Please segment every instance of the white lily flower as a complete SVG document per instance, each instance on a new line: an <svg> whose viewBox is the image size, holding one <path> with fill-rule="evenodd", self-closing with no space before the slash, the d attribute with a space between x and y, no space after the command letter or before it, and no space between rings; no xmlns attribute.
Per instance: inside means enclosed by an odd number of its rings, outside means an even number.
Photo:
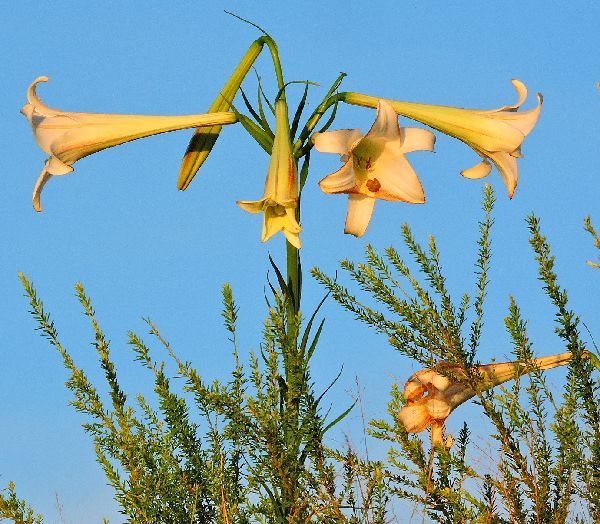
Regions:
<svg viewBox="0 0 600 524"><path fill-rule="evenodd" d="M515 104L501 107L494 110L481 110L387 100L396 113L417 121L462 141L482 157L483 161L475 166L461 172L462 176L473 179L486 177L492 169L491 163L495 165L499 172L507 189L509 197L513 196L518 180L517 158L521 157L521 144L537 123L541 111L542 95L538 93L538 106L528 111L517 111L527 98L527 87L520 81L513 78L512 83L518 93L518 100ZM377 99L370 96L346 92L344 100L349 103L374 108Z"/></svg>
<svg viewBox="0 0 600 524"><path fill-rule="evenodd" d="M422 186L414 171L405 157L405 153L420 150L433 151L435 137L430 131L416 128L399 128L397 115L393 107L386 100L378 100L376 120L365 136L357 129L318 133L312 137L317 151L340 154L344 165L336 172L322 179L319 183L320 188L327 194L345 193L349 195L349 205L344 232L359 237L365 233L373 211L375 199L413 203L425 203L425 198Z"/></svg>
<svg viewBox="0 0 600 524"><path fill-rule="evenodd" d="M443 431L446 420L453 410L474 396L478 393L463 382L466 378L464 370L458 366L452 366L442 362L436 368L420 370L411 376L405 385L404 392L406 404L398 413L398 419L409 433L418 433L430 427L432 444L441 444L449 448L452 444L452 437L448 435L444 441ZM510 380L514 379L517 375L527 373L528 369L518 362L505 362L478 366L476 370L482 378L479 391L485 391ZM553 368L567 364L572 356L570 352L532 359L535 369L542 370ZM440 373L444 369L444 374Z"/></svg>
<svg viewBox="0 0 600 524"><path fill-rule="evenodd" d="M197 115L175 116L152 116L67 112L50 108L44 104L36 94L37 83L49 81L47 77L42 76L35 79L27 91L27 102L20 111L31 124L35 140L41 149L50 156L46 162L33 191L33 206L36 211L41 211L40 197L43 187L52 176L66 174L73 171L72 164L84 157L104 149L137 139L161 133L182 129L235 123L237 119L233 113L225 112Z"/></svg>
<svg viewBox="0 0 600 524"><path fill-rule="evenodd" d="M298 186L296 165L292 153L292 149L286 102L282 99L275 101L275 111L276 127L270 162L266 179L263 197L256 201L237 201L238 205L244 210L250 213L264 213L261 241L265 242L278 232L282 231L288 242L298 249L302 248L299 236L301 228L296 218L296 211L298 204Z"/></svg>

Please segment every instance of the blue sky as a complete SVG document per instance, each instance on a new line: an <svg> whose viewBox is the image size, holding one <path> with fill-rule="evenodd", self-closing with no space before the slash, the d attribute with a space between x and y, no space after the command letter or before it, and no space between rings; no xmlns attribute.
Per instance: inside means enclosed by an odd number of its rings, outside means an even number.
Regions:
<svg viewBox="0 0 600 524"><path fill-rule="evenodd" d="M109 1L95 4L57 0L53 3L22 1L5 10L0 37L3 69L0 105L5 184L0 199L2 255L0 266L2 301L0 305L0 399L3 411L0 439L0 485L13 478L20 492L51 522L59 522L54 495L60 498L66 522L121 521L78 414L67 405L66 375L57 356L35 330L16 273L21 270L33 280L75 361L100 381L89 330L74 296L73 285L81 280L92 298L101 323L111 341L123 383L129 392L148 391L147 376L134 364L126 343L127 330L146 332L141 316L150 316L183 359L194 361L205 378L225 377L231 363L220 316L220 287L230 281L241 310L240 340L245 353L258 346L264 313L263 296L269 253L282 263L283 241L280 234L264 246L259 240L261 220L238 209L234 200L261 197L268 158L238 126L225 129L213 153L186 193L176 191L177 172L191 132L183 131L133 142L78 161L73 174L51 180L43 193L44 212L36 214L30 205L31 192L45 157L35 144L26 120L19 114L28 84L40 74L51 78L37 91L48 105L66 110L114 113L187 114L204 112L258 32L222 12L229 9L264 26L278 43L286 80L310 80L322 85L311 90L311 110L341 70L347 73L342 89L402 100L492 109L516 100L510 78L520 78L530 89L529 108L538 90L545 96L540 122L524 143L518 189L510 202L496 171L487 179L497 192L492 281L480 360L503 359L511 352L502 322L512 292L530 323L530 334L540 355L562 351L551 326L553 312L543 297L528 244L524 217L533 210L538 215L555 251L560 282L570 291L571 303L598 337L597 302L599 279L584 262L596 255L581 222L589 212L600 226L598 152L600 93L595 86L600 77L598 19L600 7L593 3L523 2L319 2L308 0L294 6L281 2L149 2L142 4ZM401 247L400 224L409 221L419 239L435 233L453 293L472 291L476 233L483 182L462 179L458 172L478 162L475 154L461 142L439 135L435 154L413 153L409 158L425 188L427 204L418 206L378 202L367 234L359 240L342 234L347 199L321 194L315 182L339 166L334 155L313 155L312 170L303 198L303 265L334 273L341 258L359 259L366 244ZM317 383L325 386L344 365L344 374L329 398L338 410L348 405L359 378L367 417L381 416L391 382L405 380L416 368L330 300L325 306L326 328L312 371ZM369 128L375 112L344 105L333 128ZM341 443L343 430L358 442L362 432L359 413L349 417L331 439ZM324 291L306 274L303 306L310 311ZM271 65L266 54L256 64L268 92L275 95ZM457 428L468 413L477 424L478 410L462 407L452 417ZM303 88L291 85L287 98L294 101Z"/></svg>

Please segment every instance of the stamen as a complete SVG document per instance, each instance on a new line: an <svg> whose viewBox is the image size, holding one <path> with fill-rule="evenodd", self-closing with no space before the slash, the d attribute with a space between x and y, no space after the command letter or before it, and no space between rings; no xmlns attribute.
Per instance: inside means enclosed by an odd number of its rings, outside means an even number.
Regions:
<svg viewBox="0 0 600 524"><path fill-rule="evenodd" d="M366 185L369 191L375 193L379 191L381 187L381 185L377 178L367 180ZM370 161L370 159L367 163L368 166Z"/></svg>

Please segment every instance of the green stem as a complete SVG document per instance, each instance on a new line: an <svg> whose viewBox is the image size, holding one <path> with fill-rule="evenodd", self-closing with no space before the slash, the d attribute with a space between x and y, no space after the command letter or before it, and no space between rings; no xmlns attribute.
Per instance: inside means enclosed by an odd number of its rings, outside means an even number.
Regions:
<svg viewBox="0 0 600 524"><path fill-rule="evenodd" d="M277 46L275 42L271 37L267 36L263 36L258 40L262 40L267 46L271 54L275 70L278 85L278 89L281 90L281 96L285 100L284 84L283 75L281 65L279 58Z"/></svg>

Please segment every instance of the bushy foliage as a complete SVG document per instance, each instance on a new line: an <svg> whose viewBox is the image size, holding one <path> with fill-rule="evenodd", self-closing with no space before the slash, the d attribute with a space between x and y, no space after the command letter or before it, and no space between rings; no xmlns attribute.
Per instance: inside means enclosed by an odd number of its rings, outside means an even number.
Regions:
<svg viewBox="0 0 600 524"><path fill-rule="evenodd" d="M426 443L421 434L409 434L397 416L407 401L397 383L391 390L387 417L370 421L367 434L390 445L386 460L371 460L350 447L335 450L326 448L323 435L353 408L346 406L331 418L324 415L320 403L331 385L318 392L309 370L325 322L317 319L322 301L307 320L301 316L298 297L273 262L278 284L271 287L260 348L242 363L236 329L239 312L228 284L223 287L223 318L230 345L232 369L228 379L210 382L189 362L182 361L151 320L146 318L149 334L164 356L155 361L149 344L132 331L127 338L134 359L150 374L156 398L132 397L122 389L108 342L82 285L76 284L75 293L91 326L93 342L109 390L103 395L60 342L58 333L30 281L20 276L39 329L59 354L69 375L66 385L73 393L72 405L85 416L84 430L92 437L98 460L128 523L305 523L309 522L384 524L393 520L398 499L411 502L427 519L444 523L552 523L600 521L600 395L595 348L581 332L581 318L570 308L566 291L559 285L550 248L536 216L527 217L531 244L538 267L538 278L554 309L555 333L571 356L564 385L559 392L549 386L544 371L537 367L527 322L514 298L510 297L504 324L512 342L512 352L519 372L511 385L484 389L478 368L491 256L494 194L486 185L475 269L475 291L455 300L449 292L436 241L430 236L426 246L420 244L406 224L401 231L412 263L391 246L382 253L368 245L365 262L342 261L341 267L359 289L355 292L315 268L312 272L340 305L387 338L394 349L428 368L436 367L453 381L464 381L475 393L475 401L489 422L491 450L487 465L479 462L474 451L472 431L466 421L451 447ZM0 496L0 517L19 523L34 524L43 521L25 502L18 499L12 484ZM599 249L599 239L588 217L584 224ZM173 375L184 379L184 388L172 387ZM439 367L439 363L451 363L454 367Z"/></svg>
<svg viewBox="0 0 600 524"><path fill-rule="evenodd" d="M6 519L11 520L16 524L41 524L42 520L41 516L36 514L32 508L25 501L18 498L15 490L15 486L13 482L9 482L8 487L4 490L0 491L0 519Z"/></svg>
<svg viewBox="0 0 600 524"><path fill-rule="evenodd" d="M402 231L406 246L418 269L414 272L395 248L389 246L382 255L368 245L365 263L342 261L341 266L365 295L364 299L317 269L312 273L332 294L333 298L358 319L388 337L390 346L430 369L443 361L459 366L465 372L460 376L447 375L454 381L465 381L476 394L476 401L491 424L491 437L497 441L497 463L494 473L484 473L469 454L470 430L465 424L452 450L439 446L427 448L419 435L409 435L397 416L406 401L397 385L392 388L387 420L373 420L369 431L372 436L390 443L388 460L381 473L390 494L418 503L433 521L448 523L465 522L577 522L600 521L600 493L598 489L600 466L600 389L594 363L598 368L598 359L580 334L580 318L568 307L567 292L559 286L549 245L541 232L539 219L533 215L527 218L530 238L544 291L555 308L556 333L571 356L562 398L551 392L543 372L536 367L532 344L527 335L527 324L514 298L510 296L505 325L512 340L514 359L521 373L510 387L483 391L478 385L476 358L480 340L491 253L490 236L494 198L491 188L487 185L483 200L484 218L480 223L479 253L475 264L476 284L473 302L466 292L458 303L452 300L446 284L435 239L430 236L427 247L418 244L407 224ZM359 473L369 477L369 464L356 462ZM599 244L588 218L585 226ZM367 298L382 306L381 310L367 304Z"/></svg>

